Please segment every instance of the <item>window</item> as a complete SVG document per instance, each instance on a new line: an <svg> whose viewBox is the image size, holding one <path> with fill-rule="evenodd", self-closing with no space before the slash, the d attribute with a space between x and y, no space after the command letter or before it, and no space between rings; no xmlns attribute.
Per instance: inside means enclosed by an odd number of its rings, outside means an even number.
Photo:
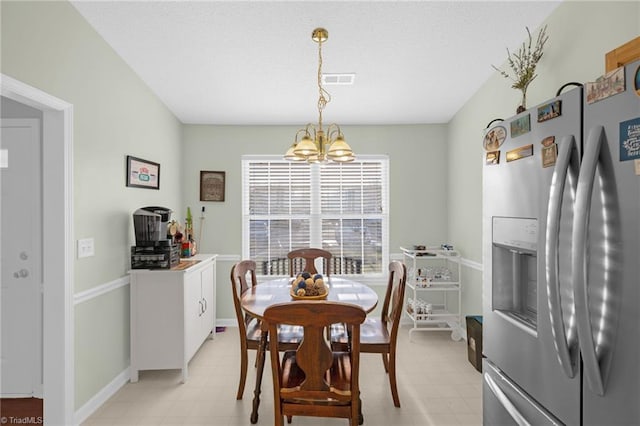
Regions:
<svg viewBox="0 0 640 426"><path fill-rule="evenodd" d="M359 156L356 161L350 163L306 164L286 161L274 156L243 156L243 257L257 261L258 273L265 275L288 275L287 253L292 250L307 247L319 247L332 252L334 260L331 268L332 274L385 274L388 262L388 158L384 156Z"/></svg>

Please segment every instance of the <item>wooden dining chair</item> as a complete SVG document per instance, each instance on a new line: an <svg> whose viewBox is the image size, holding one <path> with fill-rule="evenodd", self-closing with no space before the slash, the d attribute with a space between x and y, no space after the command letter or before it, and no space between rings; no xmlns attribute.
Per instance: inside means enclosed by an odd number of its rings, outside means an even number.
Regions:
<svg viewBox="0 0 640 426"><path fill-rule="evenodd" d="M385 371L388 373L392 397L395 406L400 408L400 403L397 386L396 371L396 350L397 336L402 313L406 282L406 267L401 261L392 261L389 265L389 271L388 282L380 319L368 317L361 328L360 353L381 353ZM343 350L348 344L348 334L344 332L336 333L334 328L332 335L333 347Z"/></svg>
<svg viewBox="0 0 640 426"><path fill-rule="evenodd" d="M291 251L287 255L289 262L289 274L291 278L302 272L306 271L312 274L317 274L318 272L315 265L315 260L321 257L323 264L323 273L326 277L330 275L330 263L332 256L331 252L317 248L304 248Z"/></svg>
<svg viewBox="0 0 640 426"><path fill-rule="evenodd" d="M256 278L256 262L249 260L244 260L237 263L232 266L230 275L234 305L237 320L240 339L240 346L241 364L240 379L236 397L238 400L242 399L246 381L248 362L248 349L257 350L256 365L259 361L257 357L261 356L259 351L262 334L260 321L254 317L247 314L243 311L241 304L241 298L243 293L259 283ZM302 338L302 332L301 328L287 327L286 332L281 333L279 345L282 350L295 349Z"/></svg>
<svg viewBox="0 0 640 426"><path fill-rule="evenodd" d="M286 351L281 360L276 339L270 341L271 368L273 377L275 425L280 426L284 424L283 416L306 416L348 418L352 426L358 425L360 417L359 378L360 324L365 320L366 314L362 308L356 305L330 301L297 301L270 306L265 310L264 319L268 325L270 336L276 335L280 325L299 325L303 327L304 333L303 341L295 351ZM331 343L326 339L325 328L335 323L345 323L352 339L344 352L332 352Z"/></svg>

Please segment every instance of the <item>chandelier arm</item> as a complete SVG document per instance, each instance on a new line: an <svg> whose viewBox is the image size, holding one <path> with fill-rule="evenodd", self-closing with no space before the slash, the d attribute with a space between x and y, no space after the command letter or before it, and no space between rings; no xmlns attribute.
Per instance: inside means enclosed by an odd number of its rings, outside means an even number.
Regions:
<svg viewBox="0 0 640 426"><path fill-rule="evenodd" d="M309 133L307 128L304 128L300 129L296 132L294 140L295 143L298 143L298 138L301 133L304 133L308 135Z"/></svg>
<svg viewBox="0 0 640 426"><path fill-rule="evenodd" d="M342 133L340 128L338 124L334 123L331 123L327 128L327 140L331 142L335 140L335 137L342 136Z"/></svg>
<svg viewBox="0 0 640 426"><path fill-rule="evenodd" d="M304 129L303 129L309 137L313 136L312 139L316 139L317 128L316 124L312 123L307 123Z"/></svg>

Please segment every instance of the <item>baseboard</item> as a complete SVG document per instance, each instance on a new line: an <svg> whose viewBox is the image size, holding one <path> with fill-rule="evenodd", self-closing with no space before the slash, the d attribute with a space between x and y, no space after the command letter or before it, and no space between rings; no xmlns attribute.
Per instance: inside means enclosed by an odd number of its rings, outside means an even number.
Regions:
<svg viewBox="0 0 640 426"><path fill-rule="evenodd" d="M457 328L460 334L461 340L467 341L467 336L465 324L463 323L464 324L459 324ZM401 319L400 324L402 326L413 326L414 324L413 320L405 316L404 315ZM436 330L433 332L440 332L442 331ZM425 331L423 332L427 332L429 331Z"/></svg>
<svg viewBox="0 0 640 426"><path fill-rule="evenodd" d="M130 370L128 366L126 369L119 374L106 386L95 395L86 403L74 413L74 425L80 425L92 415L110 398L128 382L130 378Z"/></svg>

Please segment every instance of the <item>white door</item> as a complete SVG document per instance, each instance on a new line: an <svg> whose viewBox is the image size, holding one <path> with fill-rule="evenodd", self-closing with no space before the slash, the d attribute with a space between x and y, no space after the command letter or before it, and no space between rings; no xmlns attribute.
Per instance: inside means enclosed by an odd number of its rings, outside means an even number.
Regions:
<svg viewBox="0 0 640 426"><path fill-rule="evenodd" d="M0 255L1 271L1 300L0 393L3 397L42 396L42 209L41 154L40 119L2 119L0 146L2 153L0 173L1 191L1 250Z"/></svg>

